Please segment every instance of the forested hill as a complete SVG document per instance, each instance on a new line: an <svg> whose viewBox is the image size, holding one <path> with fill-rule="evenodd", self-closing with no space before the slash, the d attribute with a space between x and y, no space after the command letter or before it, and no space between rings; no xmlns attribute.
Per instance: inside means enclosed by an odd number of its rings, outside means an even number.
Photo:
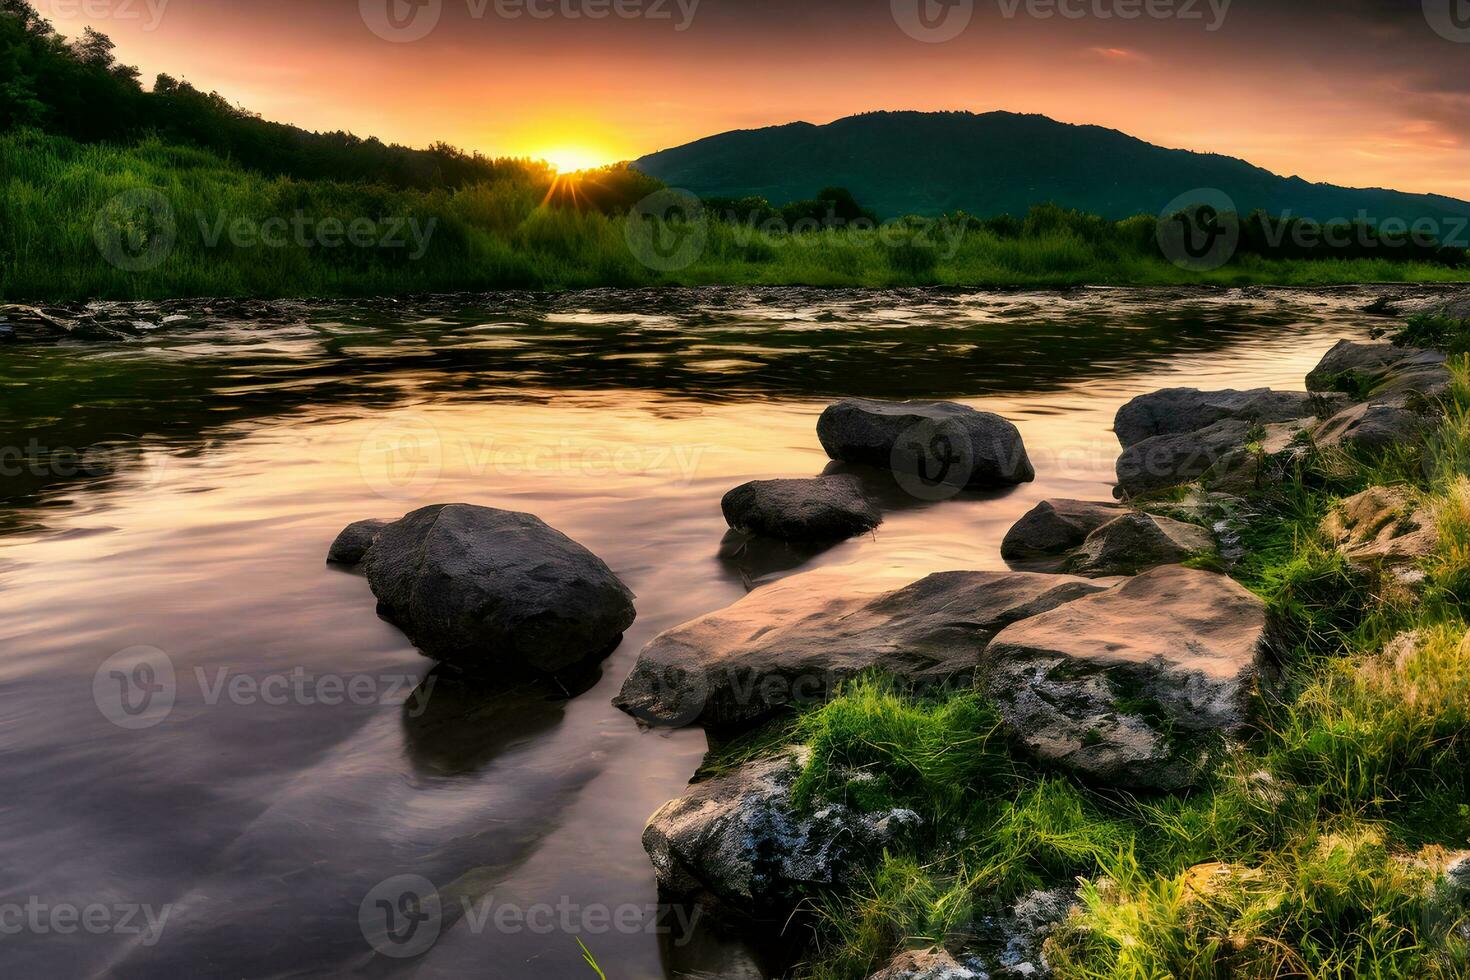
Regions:
<svg viewBox="0 0 1470 980"><path fill-rule="evenodd" d="M1023 215L1034 205L1051 203L1116 220L1137 214L1157 214L1178 195L1199 188L1215 188L1230 196L1240 214L1256 210L1321 220L1354 220L1362 211L1370 221L1470 216L1470 203L1442 196L1407 194L1385 189L1354 189L1284 177L1232 157L1163 148L1110 129L1061 123L1044 116L996 112L879 112L847 117L822 126L801 122L754 130L731 131L643 157L632 165L668 184L703 196L764 198L776 205L813 196L822 187L841 186L884 217L965 212L978 216Z"/></svg>

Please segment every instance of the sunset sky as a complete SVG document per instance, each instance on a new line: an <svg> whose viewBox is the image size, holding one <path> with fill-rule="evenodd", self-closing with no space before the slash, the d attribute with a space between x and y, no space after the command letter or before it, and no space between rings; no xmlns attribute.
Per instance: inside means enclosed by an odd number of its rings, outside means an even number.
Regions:
<svg viewBox="0 0 1470 980"><path fill-rule="evenodd" d="M1452 41L1430 25L1436 0L1380 3L1340 0L975 0L968 23L951 41L918 41L900 27L903 4L932 3L931 13L959 13L932 0L408 0L39 0L38 8L63 34L76 35L88 23L116 40L119 59L142 68L145 80L164 70L269 117L314 129L342 129L417 146L439 139L493 155L538 155L571 165L622 160L725 130L804 120L817 123L872 109L1003 109L1113 127L1157 144L1236 155L1283 174L1349 185L1377 185L1470 198L1470 37ZM387 41L370 29L372 22L430 30L418 41ZM1148 10L1147 2L1186 16L1123 18L1122 13ZM612 11L659 13L630 19Z"/></svg>

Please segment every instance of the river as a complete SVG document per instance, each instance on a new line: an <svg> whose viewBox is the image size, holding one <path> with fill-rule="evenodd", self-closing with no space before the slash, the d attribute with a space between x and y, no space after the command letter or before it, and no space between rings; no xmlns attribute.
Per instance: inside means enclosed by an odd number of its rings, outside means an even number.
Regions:
<svg viewBox="0 0 1470 980"><path fill-rule="evenodd" d="M647 730L609 704L642 645L657 632L730 603L770 579L824 565L857 573L1004 567L997 550L1006 528L1043 497L1109 497L1116 449L1111 416L1131 396L1165 386L1293 388L1337 337L1365 337L1374 290L1078 290L1065 293L720 289L424 298L407 302L110 305L105 315L135 325L132 338L1 347L0 640L0 960L7 976L236 977L369 976L590 978L579 938L610 977L755 976L777 968L769 955L701 925L693 936L651 918L659 898L639 837L648 816L685 786L706 748L701 730ZM598 673L560 695L455 681L377 617L365 579L322 560L342 525L448 500L531 511L599 554L637 594L638 620ZM1038 479L1013 490L920 501L875 478L887 515L878 531L817 552L727 541L719 497L746 479L820 474L827 464L813 428L823 405L840 395L953 398L1007 416L1022 429ZM446 903L438 938L415 957L386 956L364 938L359 911L375 885L404 873L429 879ZM171 670L167 706L132 716L109 700L109 657L141 647Z"/></svg>

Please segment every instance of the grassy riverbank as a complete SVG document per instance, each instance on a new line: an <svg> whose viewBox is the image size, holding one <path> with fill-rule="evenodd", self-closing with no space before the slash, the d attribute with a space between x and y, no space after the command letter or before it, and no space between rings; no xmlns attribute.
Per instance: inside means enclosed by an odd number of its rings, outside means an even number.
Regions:
<svg viewBox="0 0 1470 980"><path fill-rule="evenodd" d="M1149 978L1462 978L1470 975L1470 950L1459 928L1464 909L1444 911L1433 886L1446 852L1470 846L1470 478L1470 357L1452 359L1454 379L1442 423L1422 445L1371 456L1329 451L1309 453L1288 481L1253 495L1242 527L1246 556L1227 570L1264 599L1285 643L1281 680L1264 699L1257 735L1217 765L1207 783L1189 794L1134 797L1035 769L1008 752L994 709L972 690L916 702L875 680L860 682L779 733L814 747L797 795L809 805L841 800L869 811L908 806L925 818L923 835L888 853L856 890L814 898L818 943L805 973L819 978L865 978L902 947L963 949L976 921L1033 888L1081 886L1082 907L1048 950L1061 980L1145 980ZM1318 526L1338 500L1374 485L1411 487L1439 524L1439 547L1419 565L1425 577L1418 592L1350 565L1322 536ZM1464 333L1430 329L1432 341L1463 348ZM876 780L850 778L863 771L885 774Z"/></svg>
<svg viewBox="0 0 1470 980"><path fill-rule="evenodd" d="M177 298L195 296L321 297L508 288L559 289L605 286L746 284L885 287L915 285L1064 287L1085 284L1326 284L1461 281L1470 278L1467 268L1426 261L1399 261L1391 248L1383 258L1326 259L1270 258L1247 251L1212 272L1191 272L1163 258L1150 216L1114 222L1052 208L1036 208L1025 220L973 220L785 231L715 215L699 224L699 245L677 269L652 269L628 238L628 209L658 185L618 167L565 179L530 164L506 162L458 185L422 188L272 175L244 168L210 151L149 139L133 145L86 143L26 129L0 135L0 299L26 301Z"/></svg>

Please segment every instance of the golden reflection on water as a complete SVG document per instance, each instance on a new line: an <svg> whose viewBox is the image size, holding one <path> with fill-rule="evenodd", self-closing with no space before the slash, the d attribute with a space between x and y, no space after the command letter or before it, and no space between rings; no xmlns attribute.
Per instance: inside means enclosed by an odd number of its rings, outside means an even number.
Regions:
<svg viewBox="0 0 1470 980"><path fill-rule="evenodd" d="M65 948L33 938L15 952L19 965L54 974L112 969L120 976L183 972L209 956L233 973L256 975L285 961L329 973L364 959L354 903L377 880L406 870L509 902L652 903L658 899L638 834L654 808L680 791L705 749L702 733L644 731L608 704L643 644L658 631L730 603L765 579L825 566L862 578L1001 566L998 541L1017 518L1043 497L1109 497L1117 445L1109 430L1116 407L1137 393L1168 386L1294 388L1344 326L1307 324L1151 365L1017 383L966 402L1017 422L1039 475L1029 486L928 503L879 486L887 517L877 532L817 552L725 547L720 495L747 479L820 474L829 466L814 433L825 398L761 395L710 399L648 387L559 390L533 384L446 390L444 374L407 366L373 383L408 395L390 406L314 400L271 415L232 419L184 454L153 448L110 480L70 485L27 529L7 536L0 571L0 730L13 792L0 861L21 891L74 900L101 893L178 906L166 942L146 950L104 939ZM431 665L376 616L365 581L322 562L329 542L345 523L451 500L531 511L601 555L638 595L638 621L583 694L562 702L447 688L422 719L405 716L402 690L374 704L323 705L211 702L208 692L219 674L256 678L293 671L425 680ZM583 976L579 950L569 937L485 934L456 923L410 972L418 976ZM112 653L141 643L166 652L180 676L177 704L160 725L121 732L91 702L92 672ZM738 963L740 948L714 943L673 955L642 933L599 936L594 950L623 977L661 977L670 963ZM745 355L739 344L699 351L686 370L746 372L705 354ZM226 400L277 382L243 375L213 392Z"/></svg>

